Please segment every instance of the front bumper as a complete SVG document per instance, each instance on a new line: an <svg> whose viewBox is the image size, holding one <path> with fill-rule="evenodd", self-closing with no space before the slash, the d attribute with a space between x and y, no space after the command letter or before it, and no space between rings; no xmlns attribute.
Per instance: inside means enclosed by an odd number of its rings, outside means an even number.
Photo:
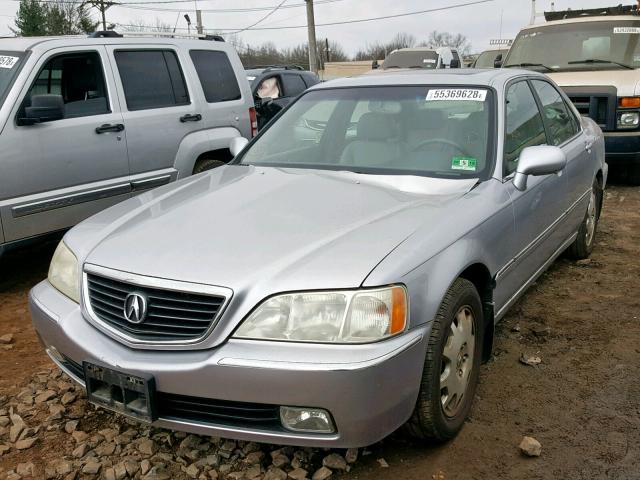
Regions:
<svg viewBox="0 0 640 480"><path fill-rule="evenodd" d="M607 162L614 167L626 165L640 165L640 132L604 132L605 146L605 154Z"/></svg>
<svg viewBox="0 0 640 480"><path fill-rule="evenodd" d="M30 306L34 325L46 348L52 347L76 364L86 361L105 365L120 371L153 375L159 393L225 401L321 408L330 412L338 431L333 434L294 433L281 428L256 428L161 416L154 424L158 426L195 433L270 443L341 448L366 446L376 442L393 432L410 417L417 399L430 325L424 325L389 340L372 344L347 346L341 345L294 344L276 342L230 340L215 349L184 351L156 351L131 349L104 335L84 319L78 305L60 293L45 280L34 287L30 293ZM52 357L54 361L79 382L84 382L75 371Z"/></svg>

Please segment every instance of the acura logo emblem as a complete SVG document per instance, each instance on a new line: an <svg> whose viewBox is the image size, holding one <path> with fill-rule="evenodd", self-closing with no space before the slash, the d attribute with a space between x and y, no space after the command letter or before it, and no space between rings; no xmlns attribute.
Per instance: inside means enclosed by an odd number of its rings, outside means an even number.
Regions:
<svg viewBox="0 0 640 480"><path fill-rule="evenodd" d="M124 316L127 321L134 324L140 324L145 320L147 313L147 302L144 296L136 293L131 293L126 297L124 305Z"/></svg>

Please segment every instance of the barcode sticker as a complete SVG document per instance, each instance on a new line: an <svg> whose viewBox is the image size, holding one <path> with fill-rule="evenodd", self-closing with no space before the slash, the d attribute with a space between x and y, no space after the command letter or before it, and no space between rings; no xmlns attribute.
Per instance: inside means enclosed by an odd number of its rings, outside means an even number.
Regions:
<svg viewBox="0 0 640 480"><path fill-rule="evenodd" d="M616 34L640 34L640 27L614 27L613 31L615 35Z"/></svg>
<svg viewBox="0 0 640 480"><path fill-rule="evenodd" d="M437 101L441 100L458 101L478 101L482 102L486 100L487 90L477 89L450 88L448 89L430 89L427 95L426 101Z"/></svg>
<svg viewBox="0 0 640 480"><path fill-rule="evenodd" d="M13 68L19 59L19 57L9 56L0 56L0 68L10 69Z"/></svg>

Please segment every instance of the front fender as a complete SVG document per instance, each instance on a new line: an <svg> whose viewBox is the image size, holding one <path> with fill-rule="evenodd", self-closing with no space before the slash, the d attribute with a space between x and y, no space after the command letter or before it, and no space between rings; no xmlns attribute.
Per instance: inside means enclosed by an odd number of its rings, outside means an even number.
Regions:
<svg viewBox="0 0 640 480"><path fill-rule="evenodd" d="M241 132L235 128L231 127L222 127L197 131L184 137L179 146L175 160L174 165L178 173L178 178L183 178L191 175L196 161L201 154L211 151L222 149L228 149L231 139L242 136Z"/></svg>

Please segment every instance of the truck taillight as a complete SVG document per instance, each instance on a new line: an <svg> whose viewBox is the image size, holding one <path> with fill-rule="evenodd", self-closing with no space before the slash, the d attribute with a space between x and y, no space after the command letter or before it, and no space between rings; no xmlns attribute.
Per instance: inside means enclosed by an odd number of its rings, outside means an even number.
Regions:
<svg viewBox="0 0 640 480"><path fill-rule="evenodd" d="M252 138L256 136L258 132L258 126L256 110L255 108L251 107L249 110L250 119L251 127L251 136Z"/></svg>

